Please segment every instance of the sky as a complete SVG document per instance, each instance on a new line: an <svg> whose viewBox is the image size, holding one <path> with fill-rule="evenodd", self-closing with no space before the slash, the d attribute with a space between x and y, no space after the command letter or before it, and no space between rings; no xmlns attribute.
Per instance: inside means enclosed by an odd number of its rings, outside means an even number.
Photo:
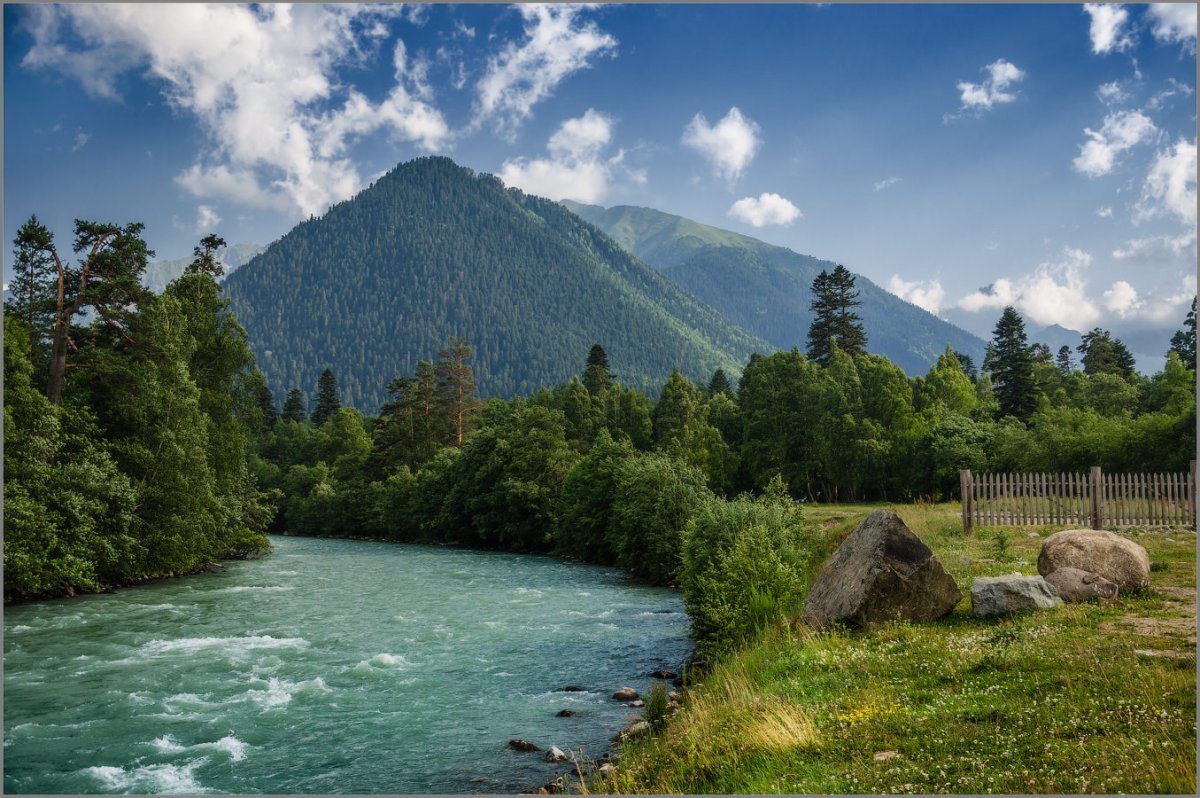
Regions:
<svg viewBox="0 0 1200 798"><path fill-rule="evenodd" d="M1005 304L1017 306L1034 329L1053 324L1082 332L1100 326L1137 341L1180 326L1196 291L1196 5L854 5L835 3L784 5L78 5L4 6L4 222L6 241L32 213L49 225L66 251L74 217L146 224L146 238L160 259L183 257L209 231L235 242L271 243L298 222L356 194L399 162L439 153L535 194L608 206L627 204L657 208L840 263L943 318L987 338Z"/></svg>

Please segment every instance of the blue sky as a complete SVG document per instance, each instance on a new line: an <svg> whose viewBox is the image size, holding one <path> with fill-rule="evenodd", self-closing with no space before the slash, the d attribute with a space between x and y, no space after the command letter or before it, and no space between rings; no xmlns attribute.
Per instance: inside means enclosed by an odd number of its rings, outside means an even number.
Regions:
<svg viewBox="0 0 1200 798"><path fill-rule="evenodd" d="M231 242L269 243L302 219L352 195L397 162L438 152L534 193L606 205L645 204L836 261L942 316L985 336L1006 303L1018 306L1035 327L1054 323L1081 331L1100 325L1125 335L1178 328L1196 289L1196 6L1058 5L483 6L4 6L5 235L35 212L56 231L65 250L73 217L146 222L148 240L161 258L183 257L203 233L215 231Z"/></svg>

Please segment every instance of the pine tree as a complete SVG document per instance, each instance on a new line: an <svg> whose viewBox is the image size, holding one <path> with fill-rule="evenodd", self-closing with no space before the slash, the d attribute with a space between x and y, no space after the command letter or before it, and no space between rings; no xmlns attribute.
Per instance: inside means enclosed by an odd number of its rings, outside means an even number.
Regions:
<svg viewBox="0 0 1200 798"><path fill-rule="evenodd" d="M814 280L812 287L814 298L810 306L816 315L810 327L808 337L808 353L810 358L825 366L828 362L833 341L844 352L852 356L863 353L866 345L866 336L859 316L853 312L852 308L861 304L858 298L860 292L855 289L855 277L840 263L832 272L822 271Z"/></svg>
<svg viewBox="0 0 1200 798"><path fill-rule="evenodd" d="M335 378L330 368L326 368L319 377L317 388L317 403L309 421L315 426L321 426L341 407L341 403Z"/></svg>
<svg viewBox="0 0 1200 798"><path fill-rule="evenodd" d="M583 383L589 394L596 396L603 395L611 385L614 376L611 372L607 354L601 345L598 343L593 345L589 353L583 377Z"/></svg>
<svg viewBox="0 0 1200 798"><path fill-rule="evenodd" d="M722 368L718 368L713 374L709 384L708 389L710 396L714 396L720 393L726 394L732 397L735 393L729 380Z"/></svg>
<svg viewBox="0 0 1200 798"><path fill-rule="evenodd" d="M1028 419L1035 409L1037 401L1033 369L1034 358L1032 348L1028 345L1023 320L1013 307L1008 306L1004 310L995 328L990 362L985 366L990 372L1001 416L1010 415L1022 420Z"/></svg>
<svg viewBox="0 0 1200 798"><path fill-rule="evenodd" d="M226 243L224 239L214 234L209 234L202 239L199 246L193 248L194 259L186 268L186 273L205 273L216 279L221 277L224 271L224 264L216 258L217 250L225 247Z"/></svg>
<svg viewBox="0 0 1200 798"><path fill-rule="evenodd" d="M953 354L958 361L964 374L973 382L977 379L978 373L972 357L967 354L956 350L952 350Z"/></svg>
<svg viewBox="0 0 1200 798"><path fill-rule="evenodd" d="M1184 329L1177 331L1171 339L1170 351L1174 351L1179 357L1182 363L1190 368L1196 369L1196 300L1194 297L1190 310L1185 319Z"/></svg>
<svg viewBox="0 0 1200 798"><path fill-rule="evenodd" d="M256 403L262 416L262 428L267 429L271 428L275 423L279 415L277 411L274 394L263 380L254 387Z"/></svg>
<svg viewBox="0 0 1200 798"><path fill-rule="evenodd" d="M38 221L37 216L32 216L18 230L14 243L10 296L5 302L6 315L15 318L24 327L30 346L30 354L35 376L43 375L49 351L48 344L54 325L55 294L54 290L55 264L48 250L52 243L52 237L48 229Z"/></svg>
<svg viewBox="0 0 1200 798"><path fill-rule="evenodd" d="M1090 376L1101 374L1112 374L1128 380L1133 379L1135 362L1133 356L1123 342L1112 337L1109 331L1097 328L1082 336L1082 343L1076 348L1081 354L1081 363L1085 372Z"/></svg>
<svg viewBox="0 0 1200 798"><path fill-rule="evenodd" d="M280 416L281 421L304 422L306 417L306 410L303 395L299 388L293 388L287 393Z"/></svg>
<svg viewBox="0 0 1200 798"><path fill-rule="evenodd" d="M472 369L467 362L474 353L464 337L451 337L446 349L440 351L436 370L438 379L439 405L452 428L454 444L460 449L474 424L474 418L481 404L475 393L475 384Z"/></svg>
<svg viewBox="0 0 1200 798"><path fill-rule="evenodd" d="M1064 345L1059 348L1056 358L1056 365L1060 374L1064 377L1068 377L1074 369L1074 364L1071 353L1071 349L1068 345Z"/></svg>

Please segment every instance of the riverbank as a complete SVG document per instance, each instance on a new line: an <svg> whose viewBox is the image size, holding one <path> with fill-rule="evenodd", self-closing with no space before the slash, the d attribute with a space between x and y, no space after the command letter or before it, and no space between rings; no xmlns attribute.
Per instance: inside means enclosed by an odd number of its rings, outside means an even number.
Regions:
<svg viewBox="0 0 1200 798"><path fill-rule="evenodd" d="M945 621L922 625L894 624L870 633L814 633L795 618L775 625L754 644L719 661L659 735L625 745L613 776L588 785L591 792L650 793L1077 793L1081 792L1194 793L1196 745L1196 538L1193 530L1124 530L1148 551L1153 568L1150 590L1103 606L1078 604L997 621L972 619L967 597ZM981 529L964 539L955 504L894 507L936 554L966 593L974 577L1035 572L1042 539L1062 527ZM841 539L875 506L808 506L805 516Z"/></svg>

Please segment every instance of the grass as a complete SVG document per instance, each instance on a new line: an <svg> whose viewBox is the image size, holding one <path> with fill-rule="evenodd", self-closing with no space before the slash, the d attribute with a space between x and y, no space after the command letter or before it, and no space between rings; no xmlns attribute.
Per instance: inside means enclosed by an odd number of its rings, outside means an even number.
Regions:
<svg viewBox="0 0 1200 798"><path fill-rule="evenodd" d="M703 683L688 690L683 706L661 733L625 746L613 777L589 783L590 792L653 793L1196 793L1195 532L1188 530L1122 530L1146 548L1154 565L1150 590L1105 605L1079 604L997 620L972 619L968 597L941 623L893 624L869 633L814 632L795 619L772 627L753 645L718 662ZM894 508L938 556L966 594L974 577L1014 573L1034 574L1042 539L1060 527L978 529L972 537L963 537L957 505L907 505ZM843 539L874 506L815 505L807 515L835 543Z"/></svg>

